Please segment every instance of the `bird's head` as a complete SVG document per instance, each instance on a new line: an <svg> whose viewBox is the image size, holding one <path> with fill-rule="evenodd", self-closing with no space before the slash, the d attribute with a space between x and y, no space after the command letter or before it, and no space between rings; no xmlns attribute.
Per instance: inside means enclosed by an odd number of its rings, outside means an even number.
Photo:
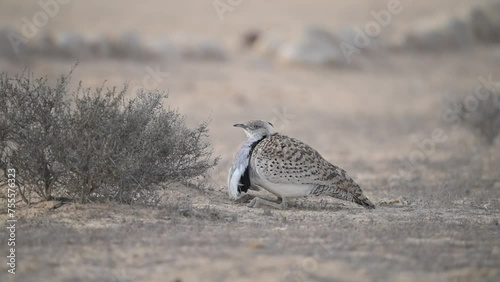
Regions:
<svg viewBox="0 0 500 282"><path fill-rule="evenodd" d="M234 127L239 127L243 129L248 137L251 138L262 138L270 135L274 132L273 125L269 122L261 120L252 120L247 122L239 124L235 124Z"/></svg>

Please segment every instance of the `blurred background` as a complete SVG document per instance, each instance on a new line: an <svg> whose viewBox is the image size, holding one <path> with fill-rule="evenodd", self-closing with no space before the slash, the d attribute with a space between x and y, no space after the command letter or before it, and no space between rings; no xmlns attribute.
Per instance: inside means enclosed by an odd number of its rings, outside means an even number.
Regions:
<svg viewBox="0 0 500 282"><path fill-rule="evenodd" d="M284 278L268 265L284 271L290 268L292 258L312 256L310 242L319 242L334 252L340 262L329 262L314 278L337 277L341 281L372 281L372 275L383 281L429 281L491 279L498 278L499 246L498 238L500 143L497 138L500 128L500 1L488 0L370 0L356 1L240 0L142 1L120 0L0 0L0 71L14 75L28 68L38 77L47 77L51 83L78 64L72 75L71 88L80 82L87 87L129 85L127 96L134 97L138 89L161 90L168 94L166 106L179 110L191 127L210 119L208 138L221 162L211 172L210 188L202 192L184 187L167 190L169 205L189 200L188 212L179 209L171 222L171 210L133 211L119 206L75 216L57 241L52 239L52 225L39 237L55 243L80 238L61 258L42 263L26 249L24 254L32 272L44 271L47 278L54 273L78 280L92 272L66 262L68 258L86 257L105 269L134 272L114 281L130 281L127 277L151 277L138 261L146 261L159 282L165 272L178 273L180 277L224 278L213 275L212 264L233 282L235 268L245 272L251 266L262 280ZM267 119L282 133L299 139L316 149L329 161L345 169L363 188L366 195L381 207L374 215L350 208L272 212L251 211L226 199L227 172L237 149L245 139L243 132L231 126L250 119ZM135 234L117 245L113 257L107 249L115 227L122 234ZM87 221L93 222L97 248L87 250ZM139 233L114 224L121 218ZM42 244L38 235L26 241L38 248ZM64 205L68 212L79 214L79 209ZM149 222L147 233L137 218ZM286 263L276 253L291 259ZM105 212L113 220L101 219ZM199 273L193 276L193 264Z"/></svg>

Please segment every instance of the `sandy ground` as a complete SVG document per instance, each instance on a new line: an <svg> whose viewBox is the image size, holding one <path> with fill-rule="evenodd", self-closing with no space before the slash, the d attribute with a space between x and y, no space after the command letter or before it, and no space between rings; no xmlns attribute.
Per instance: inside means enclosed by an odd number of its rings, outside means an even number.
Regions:
<svg viewBox="0 0 500 282"><path fill-rule="evenodd" d="M212 172L211 188L201 190L182 186L171 187L165 191L164 204L157 208L104 204L67 204L53 210L49 202L18 210L18 275L9 275L5 263L0 263L0 281L500 281L500 141L490 148L483 148L471 133L443 119L441 114L448 109L447 98L471 95L479 82L478 77L492 74L494 81L500 81L500 49L496 46L477 46L460 51L432 53L386 52L362 56L356 66L336 68L308 68L284 66L262 58L254 52L231 48L228 61L220 62L181 62L81 61L73 77L88 86L99 85L106 79L110 85L119 85L128 80L131 86L140 85L148 67L158 67L170 75L156 86L169 92L168 104L179 109L192 125L210 117L210 141L222 161ZM246 29L257 28L278 33L291 33L310 23L333 28L354 24L363 25L370 17L370 11L385 8L387 1L372 0L357 4L346 1L315 1L313 5L302 1L244 1L221 22L209 1L149 1L139 5L128 1L72 1L46 28L55 32L69 30L88 34L117 33L132 29L149 38L163 36L196 35L217 38L233 47ZM224 184L231 159L245 136L231 124L254 118L270 120L283 133L305 141L333 163L346 169L378 207L374 210L366 210L352 204L324 198L294 200L289 210L254 209L229 201ZM429 14L446 12L475 1L415 1L390 28L402 28ZM16 26L23 15L31 15L39 9L35 1L11 1L1 2L0 25ZM54 78L70 69L74 62L39 59L28 64L35 73ZM435 129L444 131L447 139L424 151L424 157L409 168L406 163ZM25 66L0 59L0 70L12 73L22 70ZM6 238L6 214L0 216L0 238ZM487 167L487 155L492 155L492 163Z"/></svg>

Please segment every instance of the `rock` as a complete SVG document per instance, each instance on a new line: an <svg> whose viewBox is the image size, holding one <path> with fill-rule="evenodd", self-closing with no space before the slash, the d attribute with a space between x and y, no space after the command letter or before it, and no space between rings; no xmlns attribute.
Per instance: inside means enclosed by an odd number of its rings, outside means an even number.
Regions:
<svg viewBox="0 0 500 282"><path fill-rule="evenodd" d="M176 46L170 41L166 39L162 39L158 40L152 41L146 45L149 53L151 53L154 57L158 57L164 59L175 59L179 58L180 52L178 47Z"/></svg>
<svg viewBox="0 0 500 282"><path fill-rule="evenodd" d="M257 242L251 241L250 240L247 244L247 247L250 249L260 249L265 248L265 244Z"/></svg>
<svg viewBox="0 0 500 282"><path fill-rule="evenodd" d="M203 40L198 42L191 46L186 48L184 54L187 58L191 59L204 60L213 60L217 61L224 60L228 57L227 56L226 52L220 43L214 40Z"/></svg>
<svg viewBox="0 0 500 282"><path fill-rule="evenodd" d="M96 58L108 58L112 56L113 50L113 44L112 40L108 37L104 35L100 35L90 43L90 51L93 57Z"/></svg>
<svg viewBox="0 0 500 282"><path fill-rule="evenodd" d="M359 49L361 49L364 51L369 51L377 49L380 49L384 47L384 40L382 40L382 36L381 34L375 37L367 36L370 40L367 46L365 47L358 47L358 44L355 39L355 38L360 35L355 31L354 27L345 26L345 27L340 28L337 33L337 37L342 43L346 43Z"/></svg>
<svg viewBox="0 0 500 282"><path fill-rule="evenodd" d="M38 38L32 40L34 40L31 45L30 43L29 45L30 53L33 54L41 56L55 56L59 54L58 46L56 38L53 34L49 32L45 32Z"/></svg>
<svg viewBox="0 0 500 282"><path fill-rule="evenodd" d="M123 58L138 59L143 59L149 55L143 46L142 41L139 35L134 32L130 31L124 33L119 39L114 42L113 47L113 55L119 57Z"/></svg>
<svg viewBox="0 0 500 282"><path fill-rule="evenodd" d="M471 8L469 17L470 25L473 33L477 41L487 43L495 43L500 42L500 1L495 1L479 5L477 5Z"/></svg>
<svg viewBox="0 0 500 282"><path fill-rule="evenodd" d="M285 44L278 49L278 58L282 61L286 63L310 65L321 66L333 64L341 64L345 63L345 59L339 48L341 41L325 29L313 27L314 28L307 28L297 40Z"/></svg>
<svg viewBox="0 0 500 282"><path fill-rule="evenodd" d="M283 39L277 36L270 34L266 34L262 36L261 36L259 40L254 44L254 49L259 53L263 54L263 55L272 57L276 55L281 47L283 45L284 41Z"/></svg>
<svg viewBox="0 0 500 282"><path fill-rule="evenodd" d="M70 32L64 32L57 36L56 40L56 44L57 48L59 54L66 58L79 59L87 57L91 54L90 50L90 43L86 41L84 37L78 34Z"/></svg>
<svg viewBox="0 0 500 282"><path fill-rule="evenodd" d="M377 204L380 206L407 206L412 205L415 201L416 200L411 197L400 197L397 199L384 199L378 202Z"/></svg>
<svg viewBox="0 0 500 282"><path fill-rule="evenodd" d="M459 17L441 16L431 19L427 19L417 23L411 31L406 34L403 44L406 48L418 50L431 50L433 51L440 50L459 49L474 44L475 40L472 30L466 20Z"/></svg>

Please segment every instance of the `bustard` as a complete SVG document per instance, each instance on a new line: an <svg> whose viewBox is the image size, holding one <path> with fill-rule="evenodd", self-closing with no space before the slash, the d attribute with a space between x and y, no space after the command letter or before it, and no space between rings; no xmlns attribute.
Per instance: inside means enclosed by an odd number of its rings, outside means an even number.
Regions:
<svg viewBox="0 0 500 282"><path fill-rule="evenodd" d="M328 162L315 150L306 144L298 140L275 132L271 123L260 120L254 120L241 124L237 124L233 126L243 128L248 138L236 155L228 176L228 188L229 196L233 199L239 199L242 193L246 193L250 189L262 188L277 196L282 201L277 203L255 197L248 206L254 207L265 205L277 208L287 208L287 198L325 195L356 203L366 208L375 208L374 204L364 195L359 185L342 169Z"/></svg>

